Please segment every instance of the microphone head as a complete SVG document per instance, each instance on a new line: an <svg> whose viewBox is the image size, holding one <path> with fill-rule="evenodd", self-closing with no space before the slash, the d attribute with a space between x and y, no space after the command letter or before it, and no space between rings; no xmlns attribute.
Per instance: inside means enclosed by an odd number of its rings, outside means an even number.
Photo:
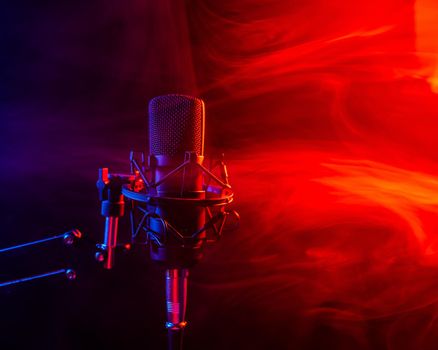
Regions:
<svg viewBox="0 0 438 350"><path fill-rule="evenodd" d="M173 94L154 97L149 104L149 131L150 155L163 155L172 157L176 157L184 156L185 152L195 152L199 155L203 156L204 150L205 110L204 103L201 99L184 95Z"/></svg>

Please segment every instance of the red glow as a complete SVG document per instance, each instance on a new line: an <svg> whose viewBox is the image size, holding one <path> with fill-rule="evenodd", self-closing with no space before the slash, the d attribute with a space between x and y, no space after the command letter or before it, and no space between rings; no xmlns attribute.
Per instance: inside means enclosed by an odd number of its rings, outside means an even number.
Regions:
<svg viewBox="0 0 438 350"><path fill-rule="evenodd" d="M235 249L221 257L241 268L235 283L226 278L215 286L258 290L247 297L273 319L298 315L303 332L311 335L317 325L324 324L343 339L351 337L351 342L337 344L336 349L366 348L413 349L433 348L438 342L436 316L438 277L438 156L436 75L438 7L431 0L411 1L393 1L325 2L314 0L301 4L286 1L225 2L219 6L209 0L190 10L196 42L199 80L211 115L222 117L210 133L223 143L240 146L231 155L230 175L242 213L242 226ZM371 337L368 331L376 322L381 322ZM285 311L289 316L277 316Z"/></svg>
<svg viewBox="0 0 438 350"><path fill-rule="evenodd" d="M353 204L357 203L372 204L383 207L398 215L408 223L420 245L424 243L427 237L418 213L421 210L437 214L438 178L425 174L405 170L369 161L339 161L339 163L332 163L322 164L326 167L335 171L337 175L321 179L321 183L328 185L337 190L336 194L342 197L344 201Z"/></svg>

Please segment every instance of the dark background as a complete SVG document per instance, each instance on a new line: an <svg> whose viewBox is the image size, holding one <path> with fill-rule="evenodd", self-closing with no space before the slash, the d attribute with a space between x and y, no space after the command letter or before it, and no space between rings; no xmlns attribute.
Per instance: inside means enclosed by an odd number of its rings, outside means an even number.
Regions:
<svg viewBox="0 0 438 350"><path fill-rule="evenodd" d="M108 166L112 171L128 171L129 149L147 149L147 103L151 97L172 92L201 96L207 105L207 153L226 151L237 198L235 207L242 215L240 230L226 235L222 242L208 249L205 260L190 273L186 349L432 349L437 346L435 321L436 259L436 202L408 196L423 191L427 199L436 197L436 98L421 68L421 56L416 47L415 6L413 1L242 1L50 1L2 3L0 14L0 111L1 247L41 238L77 227L94 240L100 240L104 231L95 185L98 167ZM85 245L72 250L55 241L43 247L0 256L1 281L72 265L78 270L78 280L69 283L61 277L0 289L0 343L3 349L161 349L165 347L164 271L149 261L147 252L119 253L114 271L104 271L93 261L93 248ZM315 180L332 175L341 158L351 160L370 180L365 185L353 184L351 191L362 189L359 201ZM392 184L406 184L407 189L377 188L382 179Z"/></svg>

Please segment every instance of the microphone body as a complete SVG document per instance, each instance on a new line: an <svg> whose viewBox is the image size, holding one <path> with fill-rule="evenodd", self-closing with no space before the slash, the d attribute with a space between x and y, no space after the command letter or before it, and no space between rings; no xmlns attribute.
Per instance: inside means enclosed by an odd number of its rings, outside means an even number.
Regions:
<svg viewBox="0 0 438 350"><path fill-rule="evenodd" d="M152 175L152 181L159 184L156 188L156 195L158 199L158 205L149 205L149 211L154 213L149 220L149 227L160 239L163 245L152 243L150 248L151 258L170 269L191 267L202 258L203 241L205 233L200 234L189 243L186 239L203 228L205 224L205 209L196 202L186 199L205 199L205 192L203 185L203 175L196 164L190 164L172 176L172 171L185 162L193 161L201 165L204 158L204 134L205 126L204 103L200 99L183 95L166 95L157 97L151 100L149 106L149 137L150 149L149 164ZM185 239L185 244L181 244L181 238Z"/></svg>

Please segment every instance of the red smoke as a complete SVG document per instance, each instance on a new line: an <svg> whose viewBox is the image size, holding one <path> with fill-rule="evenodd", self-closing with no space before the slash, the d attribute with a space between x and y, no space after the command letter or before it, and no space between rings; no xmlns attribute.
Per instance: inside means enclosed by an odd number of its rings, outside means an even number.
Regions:
<svg viewBox="0 0 438 350"><path fill-rule="evenodd" d="M322 325L329 328L337 349L363 348L414 349L432 348L438 342L436 318L438 275L438 158L436 74L436 28L432 19L438 17L438 8L429 1L310 1L302 2L266 1L201 1L188 8L195 66L201 93L205 97L211 122L209 133L212 144L229 149L231 181L235 184L237 202L242 214L241 230L231 238L236 248L220 253L225 266L241 266L238 270L216 281L205 281L204 287L229 288L245 293L247 302L260 308L268 319L289 323L290 331L302 347L318 347L308 339ZM231 295L228 303L238 303Z"/></svg>

